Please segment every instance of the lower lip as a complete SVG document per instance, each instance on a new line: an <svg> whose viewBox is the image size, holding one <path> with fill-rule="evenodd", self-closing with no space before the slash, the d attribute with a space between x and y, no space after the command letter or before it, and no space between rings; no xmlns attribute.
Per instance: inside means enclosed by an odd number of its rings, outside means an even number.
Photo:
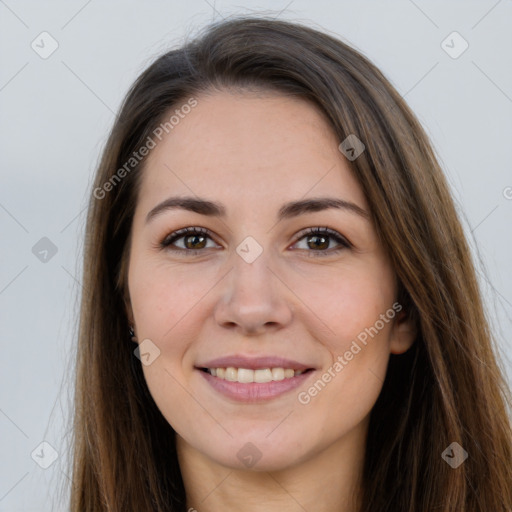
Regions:
<svg viewBox="0 0 512 512"><path fill-rule="evenodd" d="M215 377L208 373L201 370L197 370L215 390L228 397L241 402L257 402L269 400L288 392L298 387L315 372L312 370L296 376L279 381L272 381L264 383L244 383L229 381Z"/></svg>

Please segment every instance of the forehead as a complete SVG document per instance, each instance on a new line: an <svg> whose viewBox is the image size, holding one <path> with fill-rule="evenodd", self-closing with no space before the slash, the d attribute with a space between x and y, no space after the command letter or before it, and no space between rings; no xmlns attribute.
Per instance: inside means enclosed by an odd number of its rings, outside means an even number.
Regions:
<svg viewBox="0 0 512 512"><path fill-rule="evenodd" d="M176 123L149 154L143 173L139 202L153 202L178 193L206 196L230 202L237 201L253 201L261 208L275 200L279 203L325 193L354 201L364 208L366 204L363 193L346 160L338 149L339 141L324 116L317 107L304 100L274 93L222 91L195 97L197 105L181 115ZM174 106L168 117L181 106Z"/></svg>

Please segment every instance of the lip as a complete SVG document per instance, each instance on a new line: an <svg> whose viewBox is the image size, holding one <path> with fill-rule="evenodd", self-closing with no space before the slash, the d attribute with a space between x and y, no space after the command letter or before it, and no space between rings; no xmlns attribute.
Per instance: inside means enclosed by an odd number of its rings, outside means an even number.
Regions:
<svg viewBox="0 0 512 512"><path fill-rule="evenodd" d="M226 397L234 400L238 402L251 403L268 401L289 392L303 384L305 380L311 377L315 372L314 370L306 372L296 376L279 381L272 381L264 383L244 383L228 381L214 376L198 368L196 369L213 389ZM213 362L217 364L219 359L208 363L209 365ZM257 364L253 359L252 363ZM239 366L246 368L248 366Z"/></svg>
<svg viewBox="0 0 512 512"><path fill-rule="evenodd" d="M297 361L277 356L266 356L250 357L239 355L218 358L202 363L196 365L196 369L207 368L225 368L230 367L251 369L255 370L269 368L280 368L278 367L300 370L317 369L312 366L304 364Z"/></svg>

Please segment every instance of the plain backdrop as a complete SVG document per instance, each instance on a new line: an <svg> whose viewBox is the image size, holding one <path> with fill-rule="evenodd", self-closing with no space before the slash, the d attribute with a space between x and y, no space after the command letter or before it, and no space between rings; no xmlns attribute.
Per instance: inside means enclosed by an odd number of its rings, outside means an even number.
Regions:
<svg viewBox="0 0 512 512"><path fill-rule="evenodd" d="M162 52L181 43L185 35L193 35L206 23L236 14L263 14L306 23L339 37L365 54L381 69L407 101L430 135L452 188L476 260L487 307L500 345L500 360L512 385L512 351L510 340L512 301L512 241L510 225L512 214L512 1L370 1L284 0L234 3L219 0L123 1L75 0L47 2L0 0L0 135L1 159L0 220L2 240L0 275L1 346L0 396L0 511L66 511L66 499L59 498L58 489L68 483L69 415L72 411L73 371L85 208L93 175L108 131L124 95L136 76Z"/></svg>

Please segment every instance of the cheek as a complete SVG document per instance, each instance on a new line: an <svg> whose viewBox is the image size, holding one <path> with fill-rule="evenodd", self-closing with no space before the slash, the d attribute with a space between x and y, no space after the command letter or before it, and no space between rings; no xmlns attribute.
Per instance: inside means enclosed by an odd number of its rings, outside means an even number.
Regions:
<svg viewBox="0 0 512 512"><path fill-rule="evenodd" d="M188 349L192 344L198 333L198 323L193 321L194 307L206 292L206 285L199 275L193 275L189 272L180 272L166 265L143 258L138 260L134 258L129 274L130 296L134 315L140 340L150 339L158 349L158 355L149 365L142 364L144 377L151 395L157 406L168 422L175 429L187 431L190 427L188 416L175 412L194 407L186 390L186 380L184 368ZM199 414L201 410L194 410L195 414Z"/></svg>
<svg viewBox="0 0 512 512"><path fill-rule="evenodd" d="M369 414L380 394L386 375L389 358L389 341L392 323L392 319L387 323L380 320L380 315L389 310L384 307L379 310L374 307L373 314L368 312L363 315L357 308L352 310L348 309L339 316L335 326L337 336L324 339L324 345L330 353L330 360L308 387L300 390L299 402L316 411L317 418L322 416L326 431L334 436L341 424L347 427L356 424Z"/></svg>
<svg viewBox="0 0 512 512"><path fill-rule="evenodd" d="M193 310L212 287L215 279L209 279L201 271L193 271L185 265L180 267L167 264L141 260L135 260L130 270L130 295L137 327L145 337L163 341L172 336L172 330L180 331L180 326L187 315L194 314Z"/></svg>
<svg viewBox="0 0 512 512"><path fill-rule="evenodd" d="M360 333L364 333L366 329L371 328L392 305L394 296L394 290L392 278L384 269L364 267L339 268L336 272L331 269L327 272L319 272L294 282L294 290L301 299L304 306L305 315L307 310L317 318L317 324L321 325L321 332L325 333L323 341L334 351L338 354L348 350L350 344ZM389 334L390 322L379 328L384 338Z"/></svg>
<svg viewBox="0 0 512 512"><path fill-rule="evenodd" d="M369 272L367 266L359 272L354 268L339 273L334 280L332 274L316 281L317 286L313 287L304 286L303 292L308 304L328 327L320 334L311 332L329 353L329 359L313 386L303 390L307 395L302 395L305 401L316 402L317 411L331 411L335 417L342 418L348 414L354 418L363 418L373 406L378 397L386 374L389 357L389 346L393 320L395 313L392 307L394 296L393 276L384 268L375 266L375 271Z"/></svg>
<svg viewBox="0 0 512 512"><path fill-rule="evenodd" d="M190 370L193 364L191 348L200 336L204 319L198 317L201 313L201 302L218 279L210 278L203 272L194 271L185 265L171 265L167 262L157 262L142 258L134 258L130 268L129 281L131 302L140 340L150 339L158 349L148 345L159 354L150 365L143 365L142 369L149 391L158 407L174 428L190 429L186 415L177 416L172 412L195 407L195 402L191 404L190 395L185 391ZM199 407L196 414L204 412Z"/></svg>

